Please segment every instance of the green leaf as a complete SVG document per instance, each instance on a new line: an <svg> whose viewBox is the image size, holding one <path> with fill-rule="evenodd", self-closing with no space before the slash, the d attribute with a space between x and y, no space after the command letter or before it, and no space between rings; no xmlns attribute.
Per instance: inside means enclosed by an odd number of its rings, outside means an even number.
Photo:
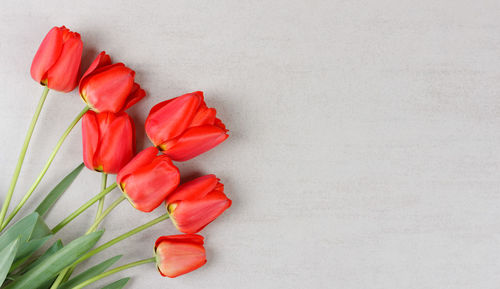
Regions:
<svg viewBox="0 0 500 289"><path fill-rule="evenodd" d="M52 234L52 232L41 216L38 216L37 221L30 236L29 240L32 240L44 237Z"/></svg>
<svg viewBox="0 0 500 289"><path fill-rule="evenodd" d="M103 289L120 289L124 287L130 279L130 277L125 277L127 278L124 278L109 284L104 287L101 288Z"/></svg>
<svg viewBox="0 0 500 289"><path fill-rule="evenodd" d="M52 255L63 247L62 241L58 240L38 259L33 263L37 263L35 264L31 264L29 269L28 267L26 271L27 271L40 263L45 259ZM52 284L55 280L57 276L55 276L46 281L40 286L36 289L50 289ZM37 261L41 260L40 261L40 262Z"/></svg>
<svg viewBox="0 0 500 289"><path fill-rule="evenodd" d="M55 281L56 277L52 277L52 278L44 282L43 284L36 288L37 289L49 289L51 288L54 281Z"/></svg>
<svg viewBox="0 0 500 289"><path fill-rule="evenodd" d="M104 231L98 231L93 233L83 236L73 241L24 274L17 280L8 285L5 289L20 289L37 288L55 276L62 270L70 265L94 246L102 235Z"/></svg>
<svg viewBox="0 0 500 289"><path fill-rule="evenodd" d="M51 231L45 223L36 212L35 212L18 221L0 236L0 250L19 237L19 244L13 264L10 269L11 272L21 265L39 248L51 237Z"/></svg>
<svg viewBox="0 0 500 289"><path fill-rule="evenodd" d="M16 268L24 262L29 256L46 242L51 237L51 232L48 227L36 212L34 212L18 221L0 236L0 250L5 247L15 239L19 238L19 247L16 253L14 264Z"/></svg>
<svg viewBox="0 0 500 289"><path fill-rule="evenodd" d="M28 241L31 235L39 217L38 213L33 213L28 215L17 222L13 225L6 231L0 236L0 249L4 248L12 242L18 238L20 239L20 243Z"/></svg>
<svg viewBox="0 0 500 289"><path fill-rule="evenodd" d="M20 273L23 274L39 264L52 255L58 251L63 247L62 240L58 240L50 247L39 257L32 263L22 269Z"/></svg>
<svg viewBox="0 0 500 289"><path fill-rule="evenodd" d="M43 237L39 239L33 240L27 242L21 243L21 245L18 250L17 253L14 263L11 269L11 271L15 270L16 269L23 264L26 260L30 258L31 255L47 241L52 237L52 235L48 235L50 236Z"/></svg>
<svg viewBox="0 0 500 289"><path fill-rule="evenodd" d="M19 243L19 238L10 243L10 244L0 251L0 286L4 281L8 273L16 255L16 253Z"/></svg>
<svg viewBox="0 0 500 289"><path fill-rule="evenodd" d="M113 257L97 265L92 267L80 274L59 286L58 289L69 289L85 281L102 273L116 262L122 257L122 255L118 255L118 256Z"/></svg>
<svg viewBox="0 0 500 289"><path fill-rule="evenodd" d="M82 163L72 171L59 183L53 188L40 204L34 211L37 212L43 217L54 204L58 199L68 188L71 184L76 178L84 167L84 163Z"/></svg>

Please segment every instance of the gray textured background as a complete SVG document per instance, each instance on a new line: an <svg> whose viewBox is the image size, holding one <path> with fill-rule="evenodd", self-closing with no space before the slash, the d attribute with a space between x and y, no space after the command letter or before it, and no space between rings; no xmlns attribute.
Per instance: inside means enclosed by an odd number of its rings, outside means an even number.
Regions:
<svg viewBox="0 0 500 289"><path fill-rule="evenodd" d="M141 126L152 104L194 90L205 90L207 103L216 107L232 134L228 141L205 155L178 166L185 177L214 173L221 177L234 206L201 233L206 237L209 263L202 269L177 279L162 279L152 265L121 274L134 276L129 288L498 288L500 280L500 149L500 85L500 1L425 0L331 1L124 1L108 1L82 1L76 6L67 1L3 1L0 13L1 114L0 133L0 188L7 188L23 136L42 89L29 76L29 66L42 37L52 26L64 24L81 33L85 44L86 66L101 49L109 52L115 61L123 61L137 71L137 80L148 92L148 97L130 111L137 122L140 149L148 145ZM33 138L16 197L28 188L63 130L83 105L75 91L70 94L51 93ZM99 174L86 170L47 218L52 225L97 192L99 185ZM80 126L68 140L30 204L32 208L53 183L81 161ZM165 223L104 252L103 256L126 253L120 264L151 255L153 242L158 235L176 233L172 225ZM135 211L125 202L107 219L105 240L162 213L162 208L148 215ZM94 210L60 233L67 242L89 226Z"/></svg>

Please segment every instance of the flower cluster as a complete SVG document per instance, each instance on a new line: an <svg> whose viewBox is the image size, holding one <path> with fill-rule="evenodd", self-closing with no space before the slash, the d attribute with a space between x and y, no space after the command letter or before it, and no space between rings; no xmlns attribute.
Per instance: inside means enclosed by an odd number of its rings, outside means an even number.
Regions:
<svg viewBox="0 0 500 289"><path fill-rule="evenodd" d="M125 234L121 240L162 220L169 218L177 229L184 234L158 237L154 245L154 258L145 260L154 262L162 276L175 277L197 269L206 263L204 239L199 232L231 206L231 200L224 194L224 186L215 175L209 174L181 184L180 172L174 163L187 161L214 148L228 138L228 131L223 123L216 115L216 109L207 107L203 92L197 91L160 102L152 107L145 122L144 129L151 142L150 146L136 153L136 125L126 111L146 96L146 92L135 80L135 71L122 63L112 63L111 57L102 51L83 74L79 76L83 44L79 34L63 27L53 27L43 40L34 58L31 68L32 78L45 87L43 99L50 89L63 92L70 92L78 86L79 95L85 103L85 107L60 140L46 167L23 200L6 220L6 212L20 171L16 172L0 217L0 225L3 230L33 192L50 165L55 154L71 129L81 119L82 125L83 162L86 167L102 174L102 191L51 230L49 234L55 234L83 211L95 203L99 202L96 220L83 238L94 236L99 225L117 204L126 199L134 208L143 212L151 212L163 204L165 215ZM66 283L74 267L80 262L99 252L98 248L92 251L86 250L51 278L51 288L57 288L61 283L66 288L80 288L99 279L100 275L70 287ZM116 187L121 190L122 195L103 212L104 196ZM17 288L23 284L26 272L12 270L20 275L6 282L8 288ZM116 174L116 183L106 187L108 174ZM24 154L18 164L20 170ZM29 137L23 150L27 149ZM135 263L121 267L132 267Z"/></svg>

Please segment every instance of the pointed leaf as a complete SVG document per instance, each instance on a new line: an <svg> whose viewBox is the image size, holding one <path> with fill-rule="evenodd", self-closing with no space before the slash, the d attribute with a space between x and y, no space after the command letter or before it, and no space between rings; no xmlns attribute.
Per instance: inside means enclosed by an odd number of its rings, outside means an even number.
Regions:
<svg viewBox="0 0 500 289"><path fill-rule="evenodd" d="M84 163L82 163L72 171L58 184L49 193L35 210L37 212L43 217L54 204L58 199L68 188L71 184L76 178L84 167Z"/></svg>
<svg viewBox="0 0 500 289"><path fill-rule="evenodd" d="M10 269L10 273L23 264L39 248L49 239L51 238L51 231L37 213L32 213L16 223L3 234L0 238L0 244L17 236L20 238L19 249L18 247L14 262Z"/></svg>
<svg viewBox="0 0 500 289"><path fill-rule="evenodd" d="M80 274L59 286L58 289L69 289L85 281L102 273L111 266L122 257L122 255L118 255L118 256L113 257L97 265L92 267Z"/></svg>
<svg viewBox="0 0 500 289"><path fill-rule="evenodd" d="M15 270L16 269L29 259L31 255L47 241L53 236L51 235L38 239L32 240L20 244L14 263L11 269L11 271Z"/></svg>
<svg viewBox="0 0 500 289"><path fill-rule="evenodd" d="M124 278L109 284L104 287L101 288L103 289L120 289L124 287L130 279L130 277L125 277L127 278Z"/></svg>
<svg viewBox="0 0 500 289"><path fill-rule="evenodd" d="M52 255L63 247L62 241L60 240L58 240L48 249L40 259L42 259L45 255L49 254L48 255L47 257ZM50 289L57 276L56 276L46 281L41 285L36 289ZM35 264L33 267L36 266ZM39 264L39 263L40 262L36 263ZM49 252L50 250L50 254Z"/></svg>
<svg viewBox="0 0 500 289"><path fill-rule="evenodd" d="M25 242L29 239L37 222L39 216L38 213L33 213L26 216L17 222L13 225L0 236L0 249L4 248L12 242L18 238L20 239L20 243Z"/></svg>
<svg viewBox="0 0 500 289"><path fill-rule="evenodd" d="M5 287L5 289L16 289L37 288L55 276L62 270L70 265L94 246L102 235L104 231L98 231L93 233L83 236L73 241L24 274L17 280Z"/></svg>
<svg viewBox="0 0 500 289"><path fill-rule="evenodd" d="M19 237L19 247L16 253L15 264L16 269L20 265L36 250L43 245L50 235L50 230L40 217L38 213L34 212L18 221L7 230L0 236L0 249L4 248L8 244Z"/></svg>
<svg viewBox="0 0 500 289"><path fill-rule="evenodd" d="M33 263L29 264L26 268L22 269L21 274L23 274L28 271L42 262L47 258L52 255L56 252L60 250L63 246L62 242L61 240L57 240L54 244L45 251L43 255L36 259Z"/></svg>
<svg viewBox="0 0 500 289"><path fill-rule="evenodd" d="M52 234L52 232L41 216L38 216L37 221L30 236L29 240L31 240L41 238Z"/></svg>
<svg viewBox="0 0 500 289"><path fill-rule="evenodd" d="M9 271L13 261L16 255L16 253L19 243L19 239L13 240L10 244L0 251L0 286L4 281Z"/></svg>

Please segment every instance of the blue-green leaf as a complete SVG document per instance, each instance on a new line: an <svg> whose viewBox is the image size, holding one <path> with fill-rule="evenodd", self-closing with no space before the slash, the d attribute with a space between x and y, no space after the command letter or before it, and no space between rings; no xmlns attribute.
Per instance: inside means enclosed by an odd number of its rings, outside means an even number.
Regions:
<svg viewBox="0 0 500 289"><path fill-rule="evenodd" d="M59 198L68 188L76 178L84 167L84 163L82 163L72 171L52 189L49 193L35 210L35 212L39 212L40 216L44 216L48 211L55 203Z"/></svg>
<svg viewBox="0 0 500 289"><path fill-rule="evenodd" d="M47 241L53 236L51 235L37 239L28 241L20 244L19 249L18 249L14 263L12 266L11 271L15 270L16 269L29 259L31 255Z"/></svg>
<svg viewBox="0 0 500 289"><path fill-rule="evenodd" d="M3 248L14 240L19 238L19 244L13 264L10 269L11 272L21 265L39 248L51 237L51 231L45 223L36 212L35 212L18 221L7 230L0 236L0 249Z"/></svg>
<svg viewBox="0 0 500 289"><path fill-rule="evenodd" d="M62 270L70 265L94 246L102 235L104 231L99 231L83 236L73 241L24 274L18 279L3 289L20 289L37 288L58 274Z"/></svg>
<svg viewBox="0 0 500 289"><path fill-rule="evenodd" d="M113 257L97 265L92 267L80 274L59 286L58 289L69 289L85 281L102 273L116 262L122 257L122 255L118 255L118 256Z"/></svg>
<svg viewBox="0 0 500 289"><path fill-rule="evenodd" d="M109 284L104 287L101 288L103 289L120 289L124 287L130 279L130 277L125 277L127 278L124 278Z"/></svg>
<svg viewBox="0 0 500 289"><path fill-rule="evenodd" d="M58 240L50 247L39 257L20 271L20 273L16 273L17 275L22 274L23 274L34 267L39 264L47 258L52 255L63 247L62 240Z"/></svg>
<svg viewBox="0 0 500 289"><path fill-rule="evenodd" d="M0 286L4 281L8 273L16 255L16 253L19 243L19 239L16 239L0 251Z"/></svg>
<svg viewBox="0 0 500 289"><path fill-rule="evenodd" d="M29 240L32 240L44 237L52 234L52 232L41 216L38 216L37 221L38 222L36 222L31 235L30 234Z"/></svg>
<svg viewBox="0 0 500 289"><path fill-rule="evenodd" d="M28 257L36 250L45 243L46 240L51 236L51 232L49 228L39 216L38 213L35 212L19 220L0 236L0 249L4 248L8 244L18 238L20 239L19 246L15 260L16 263L21 259Z"/></svg>
<svg viewBox="0 0 500 289"><path fill-rule="evenodd" d="M20 239L20 243L26 242L30 237L37 222L39 217L38 213L33 213L26 216L17 222L13 225L0 236L0 249L4 248L12 242L18 238Z"/></svg>

